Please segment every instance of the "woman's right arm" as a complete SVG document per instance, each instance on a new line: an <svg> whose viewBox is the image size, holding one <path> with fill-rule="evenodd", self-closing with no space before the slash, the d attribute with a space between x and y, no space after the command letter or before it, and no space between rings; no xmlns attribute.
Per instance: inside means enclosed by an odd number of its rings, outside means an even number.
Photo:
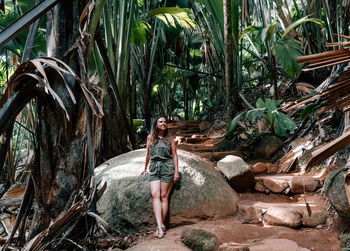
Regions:
<svg viewBox="0 0 350 251"><path fill-rule="evenodd" d="M150 136L147 137L146 151L146 155L145 168L143 172L140 174L143 175L147 174L147 168L149 164L150 160L150 153L149 148L150 148L149 146Z"/></svg>

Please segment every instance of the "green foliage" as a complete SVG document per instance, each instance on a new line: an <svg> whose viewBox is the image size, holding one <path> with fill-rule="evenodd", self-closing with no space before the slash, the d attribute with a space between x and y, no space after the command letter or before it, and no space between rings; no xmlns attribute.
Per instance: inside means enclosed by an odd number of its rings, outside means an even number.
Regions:
<svg viewBox="0 0 350 251"><path fill-rule="evenodd" d="M144 126L145 122L144 119L134 119L132 120L133 122L133 127L135 132L139 133L145 125Z"/></svg>
<svg viewBox="0 0 350 251"><path fill-rule="evenodd" d="M302 50L299 44L294 40L282 39L284 40L274 41L272 49L273 53L276 58L277 62L282 66L284 70L288 75L288 76L293 77L299 73L302 68L303 68L304 64L300 64L296 62L297 57L302 56L303 54Z"/></svg>
<svg viewBox="0 0 350 251"><path fill-rule="evenodd" d="M179 105L179 100L174 95L178 92L181 85L178 85L178 82L181 81L181 74L179 70L175 68L169 66L162 69L156 69L156 77L155 81L153 85L151 96L151 106L155 109L153 112L154 114L161 113L169 117L173 115L174 111Z"/></svg>
<svg viewBox="0 0 350 251"><path fill-rule="evenodd" d="M196 24L193 19L189 16L190 12L190 9L184 8L183 9L175 7L161 7L151 11L147 16L146 19L147 19L154 16L169 26L176 27L178 25L188 29L192 29L196 27Z"/></svg>
<svg viewBox="0 0 350 251"><path fill-rule="evenodd" d="M292 30L298 26L306 22L312 22L317 24L323 27L325 26L325 22L317 18L310 18L307 16L306 16L294 22L286 29L281 37L282 40L291 30Z"/></svg>
<svg viewBox="0 0 350 251"><path fill-rule="evenodd" d="M151 26L146 22L142 20L136 20L133 24L133 26L131 30L131 42L132 42L137 45L140 46L144 45L148 40L150 37L151 33Z"/></svg>
<svg viewBox="0 0 350 251"><path fill-rule="evenodd" d="M267 40L271 40L276 31L276 28L277 24L278 23L274 22L272 24L262 29L261 37L261 41L264 42L267 38Z"/></svg>
<svg viewBox="0 0 350 251"><path fill-rule="evenodd" d="M245 121L250 120L251 123L254 124L260 119L265 118L270 124L273 128L276 135L281 136L287 136L286 130L293 131L295 127L295 123L291 118L284 114L278 111L277 106L283 102L282 100L272 100L268 98L265 98L265 103L260 97L255 104L257 108L242 113L236 116L231 122L226 133L230 134L234 132L239 121L241 120Z"/></svg>
<svg viewBox="0 0 350 251"><path fill-rule="evenodd" d="M327 106L329 104L325 103L322 103L318 104L311 104L307 105L301 113L300 115L300 119L303 120L308 119L313 117L316 111L323 107Z"/></svg>
<svg viewBox="0 0 350 251"><path fill-rule="evenodd" d="M244 38L244 36L246 36L248 34L252 33L256 31L259 31L263 28L259 27L250 25L251 26L247 26L241 33L240 39Z"/></svg>

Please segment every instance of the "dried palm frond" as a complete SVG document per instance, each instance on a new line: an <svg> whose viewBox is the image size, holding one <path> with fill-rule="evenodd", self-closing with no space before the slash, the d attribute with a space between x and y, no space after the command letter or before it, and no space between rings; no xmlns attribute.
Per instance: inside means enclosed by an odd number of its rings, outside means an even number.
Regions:
<svg viewBox="0 0 350 251"><path fill-rule="evenodd" d="M290 111L312 102L315 104L320 104L320 102L327 104L317 112L322 113L336 107L346 113L350 111L350 48L345 46L349 45L348 41L346 42L340 42L327 44L331 46L343 46L343 48L338 50L316 54L308 56L298 57L296 62L303 63L310 63L302 70L306 71L329 66L340 65L335 74L333 74L317 88L315 94L296 102L284 108L286 111ZM320 148L314 151L307 165L306 169L321 163L334 153L348 145L350 141L350 133L346 130L342 136L324 145ZM348 40L350 40L350 36L338 35Z"/></svg>
<svg viewBox="0 0 350 251"><path fill-rule="evenodd" d="M60 60L53 58L46 57L48 58L39 58L31 60L21 64L14 73L9 80L7 84L7 88L4 93L2 101L7 100L18 87L26 83L25 79L29 77L35 79L43 88L47 94L51 95L52 98L58 102L60 106L66 114L66 117L69 121L69 116L67 111L63 102L59 96L52 88L49 83L49 80L47 76L46 71L50 68L55 70L62 78L73 102L76 103L76 100L73 94L62 73L69 74L73 75L77 80L78 78L68 65L64 64ZM62 64L61 68L58 64Z"/></svg>
<svg viewBox="0 0 350 251"><path fill-rule="evenodd" d="M285 111L289 111L294 110L302 106L321 98L323 102L327 103L328 105L322 108L319 112L323 112L335 108L342 109L346 111L350 109L346 107L350 104L350 65L344 65L339 68L337 72L329 77L325 82L320 85L312 95L302 100L296 102L284 108ZM306 71L339 64L344 64L350 62L350 50L346 48L343 48L335 51L325 52L317 54L306 56L298 57L297 60L298 63L310 63L302 71ZM339 44L345 45L350 42L343 42Z"/></svg>

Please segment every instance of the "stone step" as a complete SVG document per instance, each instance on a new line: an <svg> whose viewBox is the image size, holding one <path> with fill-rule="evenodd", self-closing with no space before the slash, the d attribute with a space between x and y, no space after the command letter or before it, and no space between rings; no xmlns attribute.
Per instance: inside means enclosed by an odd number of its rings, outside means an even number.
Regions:
<svg viewBox="0 0 350 251"><path fill-rule="evenodd" d="M187 143L191 143L194 144L203 142L207 140L208 140L207 136L203 135L192 135L191 137L187 137L186 140Z"/></svg>
<svg viewBox="0 0 350 251"><path fill-rule="evenodd" d="M289 196L274 194L267 195L259 193L245 193L240 195L241 199L238 204L238 214L243 218L245 223L257 224L261 223L265 226L273 225L278 226L285 226L290 228L309 227L322 227L326 222L328 215L327 211L325 210L326 206L325 200L319 194L309 195L299 195Z"/></svg>
<svg viewBox="0 0 350 251"><path fill-rule="evenodd" d="M261 175L255 176L256 183L254 189L259 192L270 193L270 192L274 193L293 194L301 194L315 191L323 185L323 180L315 178L311 176L304 174L299 176L296 172L295 174L287 174L265 175Z"/></svg>
<svg viewBox="0 0 350 251"><path fill-rule="evenodd" d="M217 144L196 144L186 143L182 143L177 145L177 148L180 149L191 152L202 151L215 151L217 146L215 145Z"/></svg>
<svg viewBox="0 0 350 251"><path fill-rule="evenodd" d="M197 128L187 129L171 128L168 127L168 131L169 135L173 136L177 135L175 136L183 136L190 137L194 134L200 134L200 130Z"/></svg>
<svg viewBox="0 0 350 251"><path fill-rule="evenodd" d="M210 161L219 161L229 155L232 155L237 156L241 158L243 158L242 154L241 152L236 150L236 151L218 152L208 152L202 151L204 152L199 151L193 152L195 154Z"/></svg>

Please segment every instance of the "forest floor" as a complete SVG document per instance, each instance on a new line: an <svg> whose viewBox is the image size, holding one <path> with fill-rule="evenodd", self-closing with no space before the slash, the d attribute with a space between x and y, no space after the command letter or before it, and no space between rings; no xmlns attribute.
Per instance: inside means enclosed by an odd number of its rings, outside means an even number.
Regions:
<svg viewBox="0 0 350 251"><path fill-rule="evenodd" d="M241 216L236 216L217 220L203 221L191 225L191 227L208 231L214 233L217 237L219 243L225 243L225 246L233 247L225 250L240 250L233 248L252 244L260 244L260 247L256 247L257 249L250 248L250 250L264 250L268 251L287 250L302 250L301 248L305 248L303 250L332 251L340 250L340 243L338 238L339 232L336 225L320 229L312 228L293 229L281 226L273 226L265 227L260 224L245 224ZM130 251L153 250L161 251L176 250L192 250L181 242L181 232L187 226L180 226L168 230L164 238L158 240L151 234L138 240L136 245L128 249Z"/></svg>
<svg viewBox="0 0 350 251"><path fill-rule="evenodd" d="M221 219L216 219L201 221L189 227L199 229L215 234L221 250L244 250L243 247L249 247L249 250L334 250L341 250L340 238L342 228L340 219L323 194L321 187L330 169L320 169L307 174L295 167L291 172L282 174L264 173L255 174L256 181L262 184L273 183L271 187L265 186L265 190L253 189L251 191L239 194L238 213L234 216ZM189 151L209 160L215 165L222 158L229 154L242 156L246 155L236 151L227 151L217 150L220 143L223 139L226 127L220 124L212 126L200 124L201 130L195 131L193 126L197 123L193 121L184 126L177 124L169 125L170 131L176 132L179 142L178 148ZM182 231L186 226L178 226L168 230L163 239L156 239L151 233L137 240L129 250L190 250L182 241ZM295 176L307 177L314 182L318 182L319 186L311 191L298 192L292 193L283 187L284 192L276 192L282 185L289 184ZM262 216L272 209L280 210L280 217L286 219L287 223L275 219L267 220ZM301 217L301 223L296 226L287 222L293 217L288 214L291 210ZM249 158L244 160L252 167L257 161L270 162L266 160ZM311 223L306 222L312 218Z"/></svg>

